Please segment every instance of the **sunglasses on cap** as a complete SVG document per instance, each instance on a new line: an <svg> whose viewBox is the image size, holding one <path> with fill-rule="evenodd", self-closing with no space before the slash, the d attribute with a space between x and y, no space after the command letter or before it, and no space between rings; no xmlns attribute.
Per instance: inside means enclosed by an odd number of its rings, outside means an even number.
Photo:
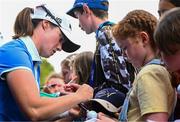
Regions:
<svg viewBox="0 0 180 122"><path fill-rule="evenodd" d="M57 23L57 26L62 27L61 25L62 21L62 19L54 16L50 11L50 10L45 7L45 4L41 5L40 5L35 8L41 7L47 14L46 16L50 15L49 16ZM63 37L62 41L63 40L64 43L64 38L63 38L64 36L63 32L62 35L63 33L62 39ZM60 28L60 30L61 30L61 29Z"/></svg>
<svg viewBox="0 0 180 122"><path fill-rule="evenodd" d="M61 27L62 19L54 16L50 11L50 10L45 7L45 4L41 5L36 7L39 8L37 7L41 7L47 14L48 15L57 23L59 27Z"/></svg>

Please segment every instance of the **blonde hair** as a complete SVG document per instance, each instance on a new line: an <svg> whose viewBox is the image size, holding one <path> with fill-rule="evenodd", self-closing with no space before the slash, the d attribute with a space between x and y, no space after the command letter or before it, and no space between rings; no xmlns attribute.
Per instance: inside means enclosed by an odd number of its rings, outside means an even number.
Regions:
<svg viewBox="0 0 180 122"><path fill-rule="evenodd" d="M76 74L77 76L78 74L79 79L78 83L80 84L87 83L88 81L91 69L91 65L93 61L93 56L94 56L93 52L89 51L85 51L85 52L80 53L76 56L72 65L73 66L73 70L75 70Z"/></svg>
<svg viewBox="0 0 180 122"><path fill-rule="evenodd" d="M64 66L68 68L70 70L71 63L72 63L77 54L75 53L73 54L72 54L68 56L63 60L61 62L61 67Z"/></svg>
<svg viewBox="0 0 180 122"><path fill-rule="evenodd" d="M53 72L49 74L46 79L46 82L50 80L52 78L56 78L63 79L63 76L59 73Z"/></svg>

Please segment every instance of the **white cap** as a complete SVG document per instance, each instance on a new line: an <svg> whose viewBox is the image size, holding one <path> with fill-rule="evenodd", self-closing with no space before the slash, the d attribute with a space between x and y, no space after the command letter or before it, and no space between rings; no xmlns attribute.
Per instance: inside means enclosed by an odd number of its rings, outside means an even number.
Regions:
<svg viewBox="0 0 180 122"><path fill-rule="evenodd" d="M53 11L48 8L47 5L40 5L42 6L37 6L34 10L34 14L31 14L31 18L34 19L40 19L47 20L56 25L59 26L60 29L63 34L64 38L64 42L65 41L62 45L62 50L64 50L66 52L73 52L80 48L80 45L78 45L74 43L71 40L73 39L70 39L71 35L72 28L71 27L71 23L69 23L69 22L65 17L59 16L54 13L53 12Z"/></svg>

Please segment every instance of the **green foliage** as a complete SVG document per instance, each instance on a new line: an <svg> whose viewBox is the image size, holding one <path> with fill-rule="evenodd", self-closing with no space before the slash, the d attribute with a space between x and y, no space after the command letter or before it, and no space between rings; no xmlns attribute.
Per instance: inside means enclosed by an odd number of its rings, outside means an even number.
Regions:
<svg viewBox="0 0 180 122"><path fill-rule="evenodd" d="M48 62L47 61L46 59L42 59L41 70L41 75L40 80L41 82L41 86L43 86L47 76L52 72L54 71L54 69L52 65Z"/></svg>

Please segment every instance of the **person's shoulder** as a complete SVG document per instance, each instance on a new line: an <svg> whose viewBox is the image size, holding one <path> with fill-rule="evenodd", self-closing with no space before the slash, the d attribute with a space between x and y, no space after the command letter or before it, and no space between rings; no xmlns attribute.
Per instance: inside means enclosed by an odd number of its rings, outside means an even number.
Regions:
<svg viewBox="0 0 180 122"><path fill-rule="evenodd" d="M113 26L112 24L106 24L108 25L104 25L100 30L101 31L111 31L111 30Z"/></svg>
<svg viewBox="0 0 180 122"><path fill-rule="evenodd" d="M27 58L27 51L25 46L21 40L12 40L8 42L0 47L0 59L9 60L16 60L22 58Z"/></svg>
<svg viewBox="0 0 180 122"><path fill-rule="evenodd" d="M160 70L167 71L167 69L165 68L166 67L160 64L149 64L151 65L147 65L142 68L142 70L150 70L154 71L155 69L155 71Z"/></svg>
<svg viewBox="0 0 180 122"><path fill-rule="evenodd" d="M148 84L149 85L153 84L151 83L156 84L164 84L165 86L169 86L167 85L171 86L171 78L170 74L166 68L164 66L155 64L150 64L152 65L147 65L143 67L141 71L137 74L137 79L139 83L140 84L144 86ZM150 84L148 83L151 82Z"/></svg>
<svg viewBox="0 0 180 122"><path fill-rule="evenodd" d="M103 23L99 26L99 30L100 32L111 31L111 30L113 26L114 25L116 24L110 21L107 21Z"/></svg>
<svg viewBox="0 0 180 122"><path fill-rule="evenodd" d="M166 68L162 65L157 64L159 65L155 64L149 64L151 65L147 65L143 67L142 68L138 74L141 75L150 74L161 75L165 75L163 76L167 75L168 77L169 73Z"/></svg>
<svg viewBox="0 0 180 122"><path fill-rule="evenodd" d="M12 51L15 50L22 48L22 49L26 47L25 46L24 44L21 40L17 40L13 39L12 40L6 43L0 47L0 50Z"/></svg>
<svg viewBox="0 0 180 122"><path fill-rule="evenodd" d="M96 36L97 38L102 40L103 39L112 39L112 36L111 31L112 27L107 25L106 25L102 27L101 27L96 34Z"/></svg>

